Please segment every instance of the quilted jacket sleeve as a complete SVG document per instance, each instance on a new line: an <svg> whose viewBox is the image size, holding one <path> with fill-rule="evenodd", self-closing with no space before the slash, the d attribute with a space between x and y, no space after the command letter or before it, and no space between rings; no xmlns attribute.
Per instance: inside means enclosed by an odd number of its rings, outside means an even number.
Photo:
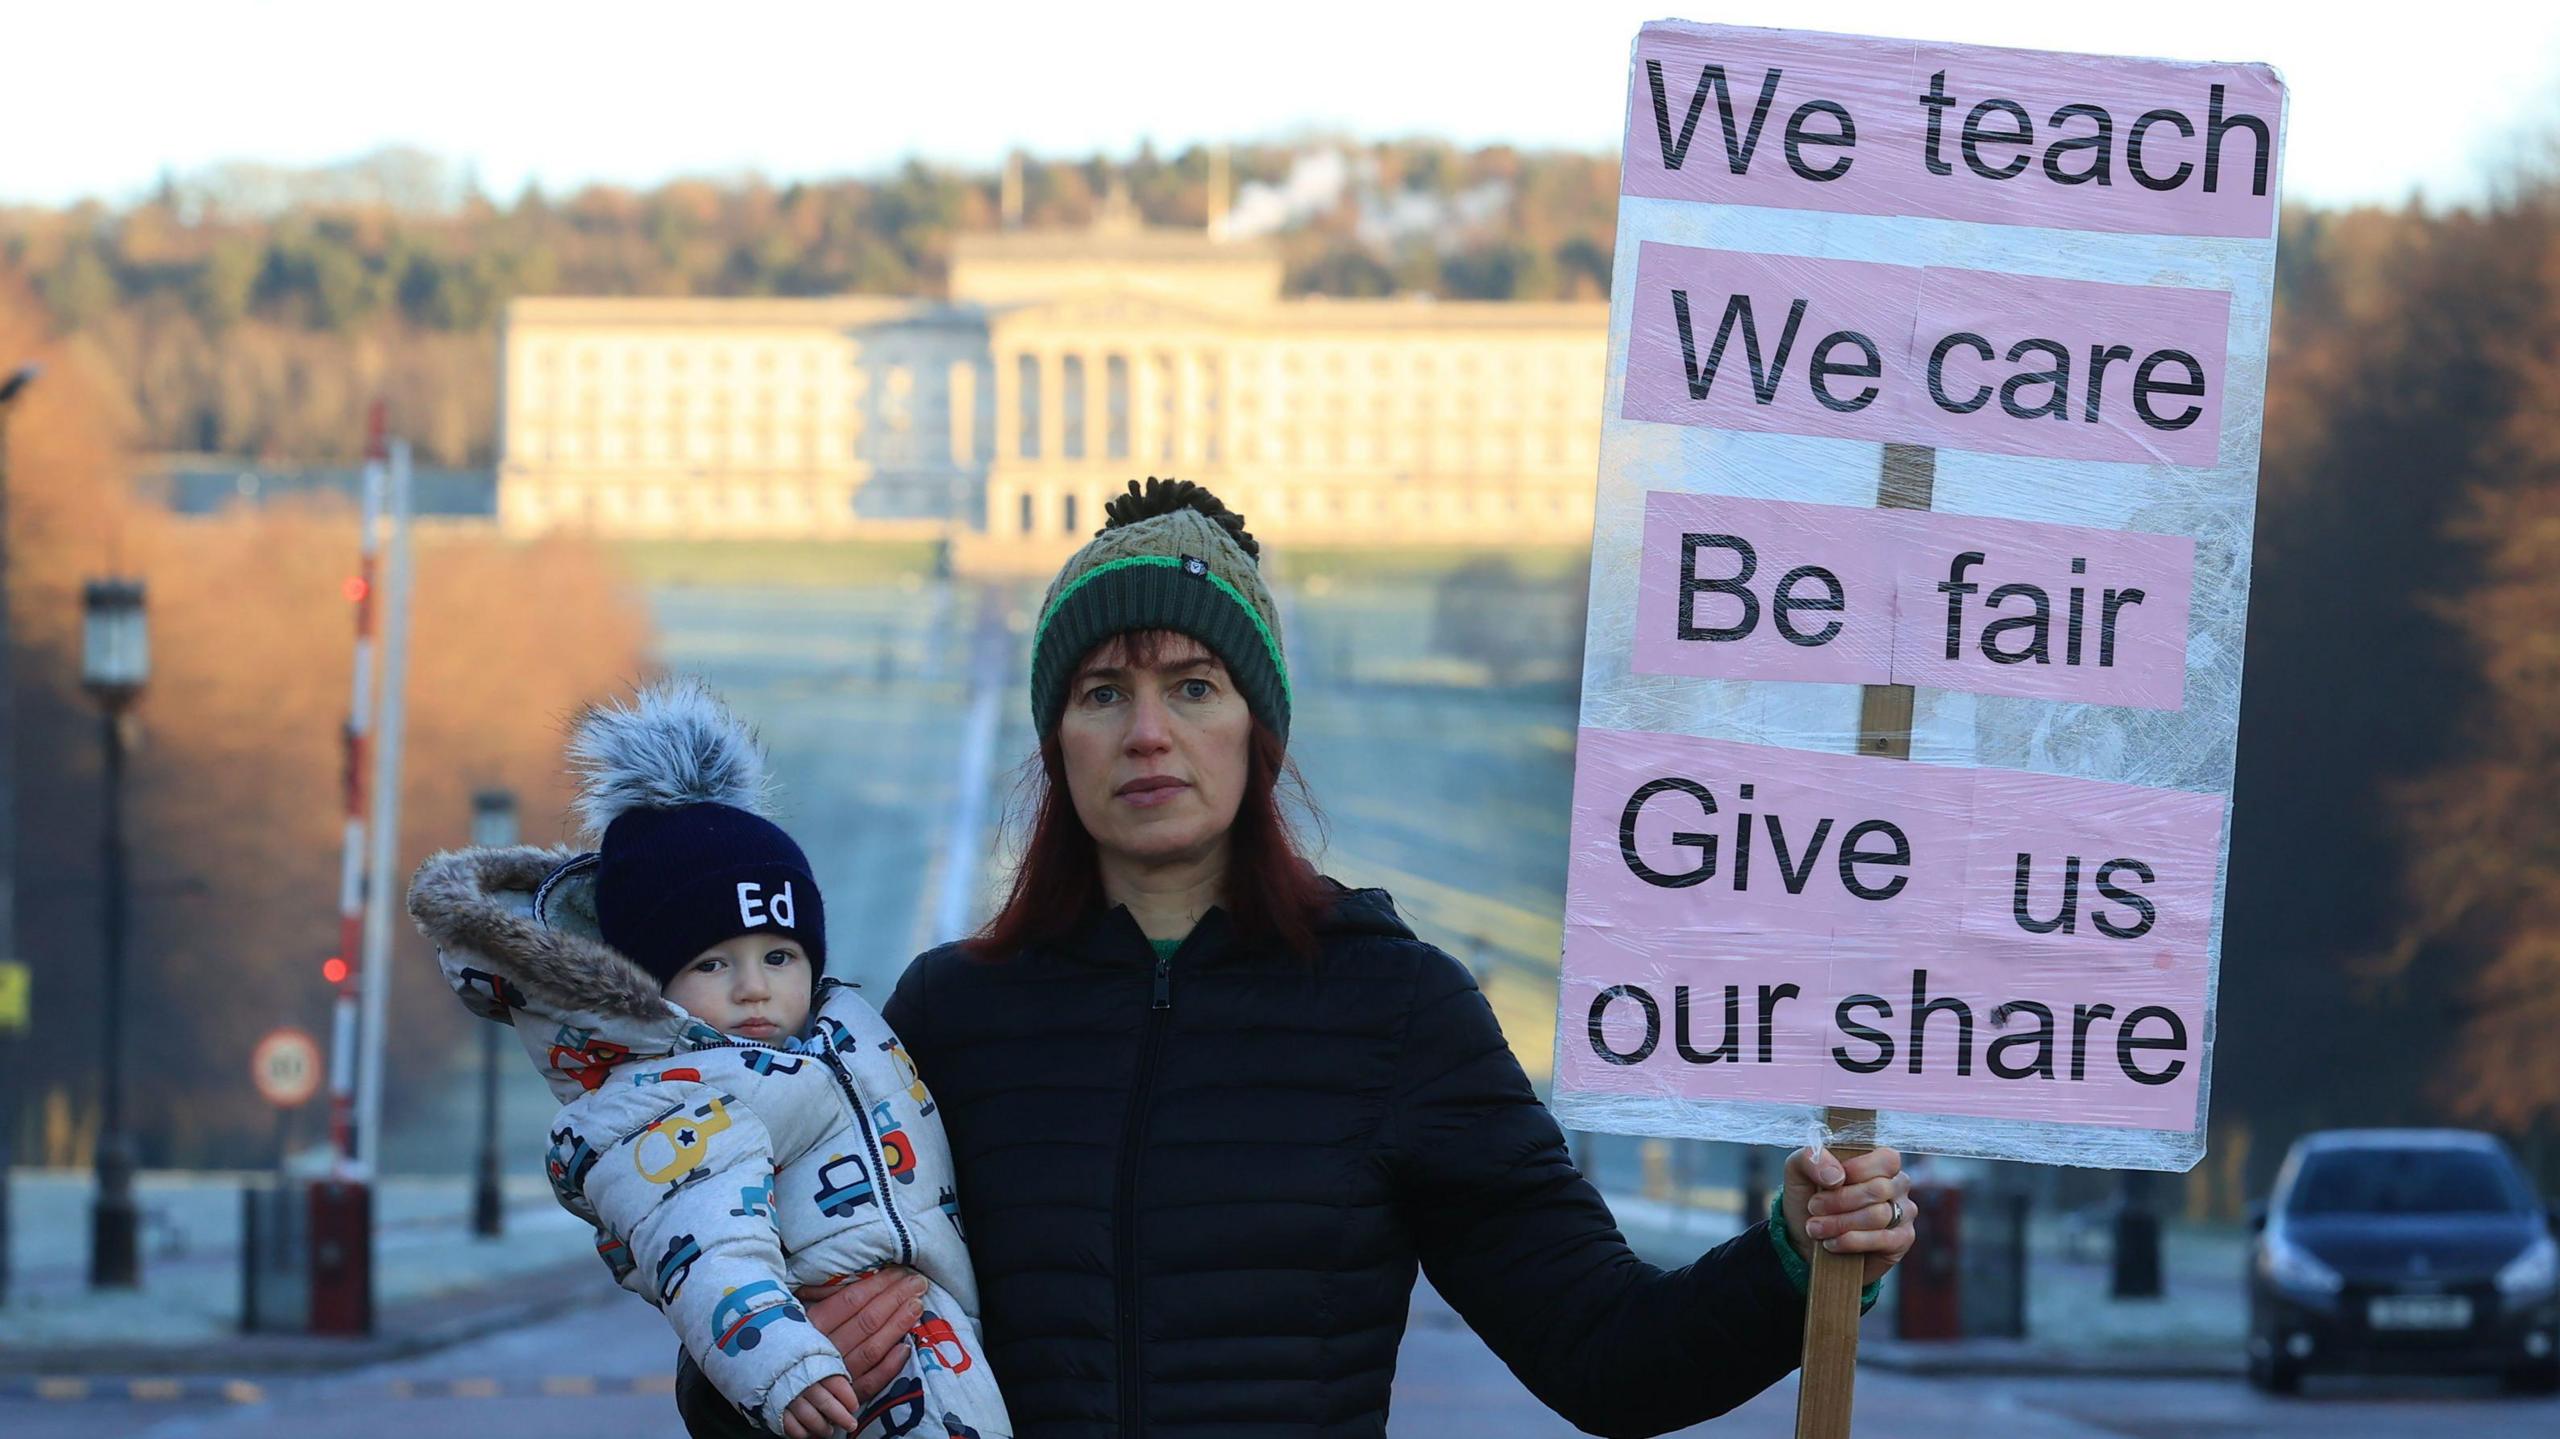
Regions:
<svg viewBox="0 0 2560 1439"><path fill-rule="evenodd" d="M753 1112L713 1086L677 1082L630 1091L621 1108L626 1130L603 1152L585 1182L586 1197L607 1229L626 1238L646 1296L659 1304L689 1355L722 1394L779 1433L785 1407L813 1382L847 1372L833 1345L808 1320L790 1290L772 1212L773 1151L767 1132Z"/></svg>
<svg viewBox="0 0 2560 1439"><path fill-rule="evenodd" d="M1804 1311L1761 1224L1678 1270L1662 1271L1631 1252L1602 1198L1573 1165L1560 1128L1535 1095L1468 971L1435 950L1421 964L1388 1131L1389 1158L1398 1167L1399 1201L1429 1280L1540 1400L1585 1432L1611 1436L1651 1436L1706 1421L1754 1396L1796 1366Z"/></svg>

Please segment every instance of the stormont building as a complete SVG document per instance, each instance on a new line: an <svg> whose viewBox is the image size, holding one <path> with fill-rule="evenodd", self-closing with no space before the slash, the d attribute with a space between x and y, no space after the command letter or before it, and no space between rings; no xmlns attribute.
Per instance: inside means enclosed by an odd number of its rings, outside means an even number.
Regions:
<svg viewBox="0 0 2560 1439"><path fill-rule="evenodd" d="M570 530L610 538L946 537L973 568L1047 565L1101 524L1100 505L1135 475L1178 475L1213 487L1273 543L1329 546L1583 543L1591 522L1605 360L1606 304L1283 298L1281 259L1265 244L1143 226L1117 205L1086 231L995 231L956 240L946 299L519 299L507 309L503 333L499 514L509 534Z"/></svg>

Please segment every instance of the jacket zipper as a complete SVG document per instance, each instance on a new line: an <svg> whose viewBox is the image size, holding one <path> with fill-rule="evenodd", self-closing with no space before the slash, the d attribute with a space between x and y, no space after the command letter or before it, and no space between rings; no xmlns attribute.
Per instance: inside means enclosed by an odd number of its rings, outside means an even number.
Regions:
<svg viewBox="0 0 2560 1439"><path fill-rule="evenodd" d="M914 1242L891 1194L892 1180L865 1110L848 1074L837 1060L832 1044L825 1046L817 1055L841 1089L863 1137L875 1191L898 1239L900 1265L912 1267L914 1260ZM697 1043L694 1048L722 1047L737 1049L776 1047L724 1038L716 1043ZM1160 968L1158 981L1160 995L1164 980Z"/></svg>
<svg viewBox="0 0 2560 1439"><path fill-rule="evenodd" d="M1151 999L1122 1137L1115 1210L1118 1365L1121 1416L1119 1430L1122 1439L1136 1439L1143 1434L1143 1395L1139 1351L1136 1193L1141 1147L1149 1113L1154 1074L1170 1015L1170 955L1155 959Z"/></svg>
<svg viewBox="0 0 2560 1439"><path fill-rule="evenodd" d="M843 1091L861 1132L871 1167L875 1191L898 1239L900 1265L912 1267L914 1260L914 1244L891 1193L893 1182L867 1114L849 1076L838 1061L831 1045L820 1057Z"/></svg>

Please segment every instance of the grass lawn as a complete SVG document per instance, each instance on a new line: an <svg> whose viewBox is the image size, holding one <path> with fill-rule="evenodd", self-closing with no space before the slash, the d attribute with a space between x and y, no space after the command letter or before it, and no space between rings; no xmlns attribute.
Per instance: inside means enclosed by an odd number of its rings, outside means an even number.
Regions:
<svg viewBox="0 0 2560 1439"><path fill-rule="evenodd" d="M928 575L934 564L936 543L929 540L744 540L698 541L619 541L610 550L634 582L644 586L755 587L826 587L887 583L907 574Z"/></svg>

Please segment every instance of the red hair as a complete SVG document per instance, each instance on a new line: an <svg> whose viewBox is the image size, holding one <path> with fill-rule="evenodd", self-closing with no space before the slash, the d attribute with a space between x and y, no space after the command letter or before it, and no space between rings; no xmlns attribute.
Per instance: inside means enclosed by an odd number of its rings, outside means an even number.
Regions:
<svg viewBox="0 0 2560 1439"><path fill-rule="evenodd" d="M1316 924L1333 902L1334 891L1306 858L1285 809L1281 791L1313 820L1321 822L1302 780L1277 734L1256 717L1249 736L1247 782L1229 833L1230 853L1223 903L1240 935L1266 935L1303 960L1317 955ZM1098 847L1077 812L1066 782L1063 752L1054 731L1041 739L1036 770L1025 765L1025 793L1017 813L1029 813L1029 834L1002 907L964 946L978 959L1000 959L1066 935L1104 905ZM1173 632L1142 630L1104 641L1125 646L1125 662L1141 668L1156 663L1158 648Z"/></svg>

